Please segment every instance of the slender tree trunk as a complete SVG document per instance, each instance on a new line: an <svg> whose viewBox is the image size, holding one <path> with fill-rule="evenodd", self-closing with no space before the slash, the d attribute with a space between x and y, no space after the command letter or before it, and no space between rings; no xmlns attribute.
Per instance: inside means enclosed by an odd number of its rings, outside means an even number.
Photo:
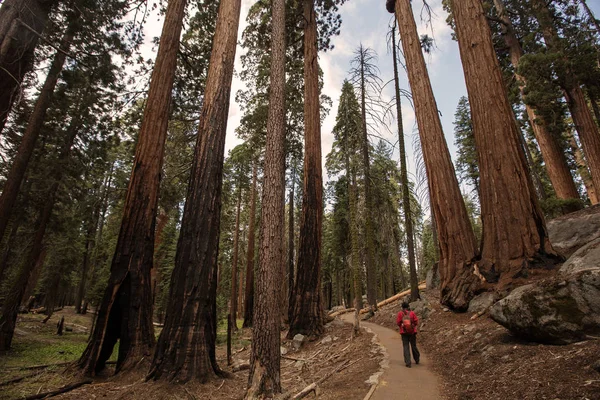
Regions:
<svg viewBox="0 0 600 400"><path fill-rule="evenodd" d="M65 169L64 165L67 161L70 155L72 147L78 132L77 119L76 117L69 130L66 141L57 158L51 175L53 182L45 196L45 202L35 224L35 231L32 244L23 264L20 269L15 280L12 285L1 312L0 319L0 351L5 351L10 349L16 324L18 309L22 303L28 286L44 251L43 241L48 224L50 220L55 203L58 190ZM57 285L51 285L52 289Z"/></svg>
<svg viewBox="0 0 600 400"><path fill-rule="evenodd" d="M239 186L240 183L238 179L237 198L236 219L233 246L233 251L231 285L231 291L230 300L231 308L230 313L232 317L233 326L232 327L234 332L238 332L237 319L237 313L238 301L237 297L238 293L238 266L239 244L239 229L240 221L241 199L241 189Z"/></svg>
<svg viewBox="0 0 600 400"><path fill-rule="evenodd" d="M407 64L408 75L411 88L427 174L433 214L437 222L438 234L440 246L440 270L442 274L442 301L450 307L461 310L466 308L478 285L471 272L471 262L477 254L477 248L475 238L459 187L442 128L437 108L409 0L396 0L395 10L403 48ZM418 292L417 273L413 264L411 268L411 291L413 300ZM408 234L409 239L413 235Z"/></svg>
<svg viewBox="0 0 600 400"><path fill-rule="evenodd" d="M481 174L481 210L483 229L481 260L478 264L479 270L488 283L497 283L500 288L510 286L514 278L529 266L537 263L552 264L560 259L549 242L544 217L538 202L523 152L520 147L518 127L504 87L500 68L493 46L490 29L480 0L453 0L452 3L460 51L472 114L474 132Z"/></svg>
<svg viewBox="0 0 600 400"><path fill-rule="evenodd" d="M97 320L88 345L79 361L80 367L88 374L93 375L103 369L118 340L119 350L116 372L136 366L143 360L148 360L154 347L155 341L152 320L152 293L150 273L153 263L155 226L162 165L173 83L186 0L171 0L168 4L157 56L151 79L147 102L137 143L134 164L125 201L122 222L112 263L108 286L98 309Z"/></svg>
<svg viewBox="0 0 600 400"><path fill-rule="evenodd" d="M591 178L587 164L583 154L574 136L573 132L568 132L568 138L569 144L574 154L575 159L577 166L578 173L583 181L589 200L592 205L598 204L599 201L598 196Z"/></svg>
<svg viewBox="0 0 600 400"><path fill-rule="evenodd" d="M158 249L163 239L163 232L169 221L169 216L168 212L164 209L160 207L156 220L156 225L154 245L154 252ZM151 280L152 300L153 306L155 303L161 276L156 266L157 265L152 265L151 274Z"/></svg>
<svg viewBox="0 0 600 400"><path fill-rule="evenodd" d="M363 306L362 294L363 292L363 283L360 259L360 250L357 219L357 202L358 198L356 186L356 181L354 168L349 166L347 169L349 172L348 186L349 184L349 217L351 248L351 257L350 255L354 297L354 307L355 309L353 327L353 335L356 336L360 334L360 325L359 312Z"/></svg>
<svg viewBox="0 0 600 400"><path fill-rule="evenodd" d="M587 4L586 0L579 0L582 5L584 9L587 14L590 21L593 25L595 27L597 35L598 34L600 34L600 24L599 20L595 18L594 14Z"/></svg>
<svg viewBox="0 0 600 400"><path fill-rule="evenodd" d="M371 184L369 145L367 126L366 105L366 87L364 66L366 62L365 57L365 50L361 44L359 51L360 57L360 88L361 104L362 126L362 148L365 194L365 249L366 265L367 287L367 300L373 312L377 310L377 281L375 259L374 252L375 242L373 227L373 202Z"/></svg>
<svg viewBox="0 0 600 400"><path fill-rule="evenodd" d="M565 96L574 124L579 136L595 187L600 187L600 132L593 118L582 90L576 76L570 69L567 61L565 70L557 71L559 80ZM552 14L545 1L541 0L532 0L531 4L533 11L542 31L546 45L551 51L559 54L563 53L563 45L554 25L555 18Z"/></svg>
<svg viewBox="0 0 600 400"><path fill-rule="evenodd" d="M416 301L419 297L418 288L418 280L416 276L415 254L413 234L412 214L410 204L410 193L406 159L406 151L404 137L401 102L401 95L399 82L398 65L397 67L398 60L396 52L396 42L395 25L392 34L392 46L395 88L396 96L396 106L398 130L401 174L402 186L402 202L407 243L409 265L411 273L411 298Z"/></svg>
<svg viewBox="0 0 600 400"><path fill-rule="evenodd" d="M6 0L0 9L0 133L2 132L8 116L15 100L20 97L21 85L25 74L32 70L34 59L34 52L40 37L44 30L52 7L60 1L57 0Z"/></svg>
<svg viewBox="0 0 600 400"><path fill-rule="evenodd" d="M98 219L100 215L100 210L101 204L98 204L93 212L92 221L90 221L86 234L86 242L82 265L81 278L75 302L75 307L76 313L81 314L82 308L82 302L85 295L85 291L88 273L91 257L93 253L94 244L94 239L96 234L98 223Z"/></svg>
<svg viewBox="0 0 600 400"><path fill-rule="evenodd" d="M269 398L281 392L280 369L280 327L283 269L285 265L284 245L285 231L285 57L286 41L285 0L272 0L272 29L270 82L266 148L264 166L264 187L262 195L262 207L260 245L259 255L260 259L256 283L256 300L253 321L252 348L248 384L247 399Z"/></svg>
<svg viewBox="0 0 600 400"><path fill-rule="evenodd" d="M208 73L195 152L181 226L164 327L159 338L148 378L185 382L192 379L202 382L222 373L217 364L215 351L217 322L216 315L216 300L223 164L228 112L241 4L241 0L222 0L220 4Z"/></svg>
<svg viewBox="0 0 600 400"><path fill-rule="evenodd" d="M295 236L294 228L295 226L294 221L295 207L294 203L296 174L296 163L295 160L292 169L291 186L289 194L290 198L288 214L289 213L288 221L289 225L288 230L288 261L287 259L288 267L288 323L292 319L293 307L294 273L294 248Z"/></svg>
<svg viewBox="0 0 600 400"><path fill-rule="evenodd" d="M254 255L255 245L255 231L257 186L258 164L254 161L253 170L251 204L249 226L248 246L246 264L246 278L245 297L244 320L243 327L246 328L252 327L253 323L254 301L254 265L255 259Z"/></svg>
<svg viewBox="0 0 600 400"><path fill-rule="evenodd" d="M39 280L46 258L47 253L47 249L44 245L37 260L35 261L35 265L28 282L24 293L22 299L21 305L28 305L30 297L34 292Z"/></svg>
<svg viewBox="0 0 600 400"><path fill-rule="evenodd" d="M293 312L290 319L290 328L288 332L288 339L299 333L314 337L320 336L323 332L324 320L321 295L321 247L323 204L322 192L321 137L319 95L319 77L316 13L314 7L314 0L303 0L304 28L304 71L305 93L304 111L305 137L304 175L303 190L302 213L300 223L300 235L298 249L297 275L295 282L293 298Z"/></svg>
<svg viewBox="0 0 600 400"><path fill-rule="evenodd" d="M579 195L572 176L570 172L564 152L556 138L550 133L542 120L536 118L536 113L534 108L526 104L525 107L530 124L540 148L547 172L557 197L560 199L578 199ZM503 23L501 26L505 43L509 50L511 62L516 72L523 53L521 45L514 31L513 26L505 8L503 0L494 0L495 7ZM518 83L521 94L523 97L526 86L526 82L525 78L517 73L515 73L515 77Z"/></svg>
<svg viewBox="0 0 600 400"><path fill-rule="evenodd" d="M0 240L4 237L5 231L19 192L26 170L45 119L47 110L51 103L53 93L67 56L62 52L57 52L54 56L47 76L39 95L14 158L0 197ZM68 51L72 42L76 32L79 28L79 13L74 14L61 40L60 48ZM1 96L5 93L0 91ZM4 80L0 79L2 85ZM0 67L0 74L2 70Z"/></svg>
<svg viewBox="0 0 600 400"><path fill-rule="evenodd" d="M539 199L543 201L547 199L548 195L543 184L539 174L535 169L534 166L535 165L531 151L523 135L520 132L518 139L524 155L525 156L526 166L527 170L531 177L533 185Z"/></svg>

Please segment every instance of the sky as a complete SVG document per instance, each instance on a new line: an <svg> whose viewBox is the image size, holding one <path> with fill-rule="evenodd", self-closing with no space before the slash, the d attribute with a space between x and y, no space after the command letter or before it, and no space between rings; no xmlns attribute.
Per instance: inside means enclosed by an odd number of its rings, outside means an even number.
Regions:
<svg viewBox="0 0 600 400"><path fill-rule="evenodd" d="M323 93L329 96L334 103L322 126L322 148L324 177L326 181L325 157L331 149L333 139L332 130L334 126L342 83L347 78L351 60L359 44L373 49L378 55L377 64L381 72L381 78L386 83L393 78L392 56L388 51L386 36L393 17L385 8L385 0L349 0L339 9L342 19L341 34L332 39L334 50L319 53L319 63L324 73L324 84ZM442 9L441 0L427 0L433 11L430 25L425 19L422 0L413 0L412 5L419 34L427 34L435 39L435 44L431 54L425 55L427 65L443 128L452 158L456 157L453 129L454 113L460 97L467 95L459 52L458 45L451 37L452 30L446 23L447 13ZM239 124L242 116L239 104L235 103L235 93L245 87L244 83L234 75L226 138L226 153L242 141L234 133ZM417 131L414 112L409 101L403 97L402 106L409 166L409 173L415 175L414 145ZM149 41L158 34L162 27L162 19L150 17L145 28L147 44L144 51L146 57L151 58L155 57L155 49ZM246 18L249 8L257 0L242 0L242 5L238 35L238 43L246 26ZM395 146L394 157L398 160L397 141L397 130L391 125L389 130L382 128L378 133ZM246 51L238 45L236 54L235 69L236 73L241 70L240 56ZM600 0L588 0L588 4L598 17L600 15ZM410 90L405 72L400 69L400 84L402 89ZM382 97L388 100L393 97L393 83L387 85Z"/></svg>

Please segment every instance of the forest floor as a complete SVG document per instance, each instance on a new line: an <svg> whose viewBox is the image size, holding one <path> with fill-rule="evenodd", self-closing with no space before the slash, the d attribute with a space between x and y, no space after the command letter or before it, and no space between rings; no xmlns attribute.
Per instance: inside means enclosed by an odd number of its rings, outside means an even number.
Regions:
<svg viewBox="0 0 600 400"><path fill-rule="evenodd" d="M600 349L600 340L591 340L563 346L546 345L523 341L485 315L473 320L471 314L457 314L445 310L439 303L439 292L435 290L421 293L430 302L433 310L427 319L422 322L418 336L418 343L430 357L430 365L441 378L443 397L454 400L530 399L535 400L595 400L600 399L600 374L590 366L599 361ZM395 318L401 307L400 301L381 308L370 321L396 330Z"/></svg>
<svg viewBox="0 0 600 400"><path fill-rule="evenodd" d="M22 399L29 396L54 390L73 383L83 381L84 377L66 365L78 359L86 345L88 335L87 330L91 326L93 315L76 315L72 307L56 312L46 324L42 323L44 315L20 314L12 350L0 356L0 399ZM291 342L285 339L286 332L282 332L282 345L288 352L281 358L281 379L284 392L297 393L307 386L335 370L340 369L318 386L320 400L362 400L372 387L368 379L380 370L379 364L383 357L378 346L372 341L373 335L365 332L357 337L352 338L352 326L336 319L326 326L326 332L320 340L306 343L296 352ZM250 356L251 330L244 329L235 334L232 341L233 365L227 366L225 345L226 333L224 326L220 326L218 332L217 360L220 367L229 374L227 378L214 380L205 384L189 383L185 385L175 385L164 383L144 382L144 371L113 376L114 365L110 365L102 376L93 379L92 383L56 397L62 399L142 399L146 400L163 399L243 399L248 377L248 369L233 373L234 366L248 363ZM56 336L56 324L63 315L65 319L65 325L69 330L61 336ZM5 383L19 377L26 377L19 382Z"/></svg>

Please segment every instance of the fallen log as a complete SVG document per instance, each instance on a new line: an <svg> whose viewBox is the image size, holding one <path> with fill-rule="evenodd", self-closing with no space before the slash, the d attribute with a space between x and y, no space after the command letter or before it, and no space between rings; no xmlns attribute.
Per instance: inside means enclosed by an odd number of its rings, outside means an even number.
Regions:
<svg viewBox="0 0 600 400"><path fill-rule="evenodd" d="M90 384L94 381L90 380L85 380L80 382L69 385L63 387L59 389L53 391L42 393L37 394L26 397L25 396L25 400L29 400L42 399L56 396L70 391L78 388L84 385Z"/></svg>

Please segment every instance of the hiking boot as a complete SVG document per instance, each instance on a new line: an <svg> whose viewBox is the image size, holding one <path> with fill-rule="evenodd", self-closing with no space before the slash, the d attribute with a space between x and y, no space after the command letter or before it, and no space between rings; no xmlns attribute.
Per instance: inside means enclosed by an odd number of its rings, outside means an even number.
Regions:
<svg viewBox="0 0 600 400"><path fill-rule="evenodd" d="M411 368L411 365L410 364L406 364L407 369L408 368Z"/></svg>
<svg viewBox="0 0 600 400"><path fill-rule="evenodd" d="M415 365L416 363L418 366L419 362L420 361L415 361Z"/></svg>

